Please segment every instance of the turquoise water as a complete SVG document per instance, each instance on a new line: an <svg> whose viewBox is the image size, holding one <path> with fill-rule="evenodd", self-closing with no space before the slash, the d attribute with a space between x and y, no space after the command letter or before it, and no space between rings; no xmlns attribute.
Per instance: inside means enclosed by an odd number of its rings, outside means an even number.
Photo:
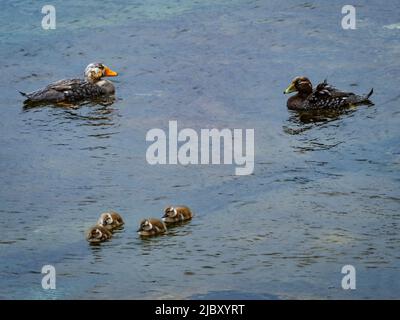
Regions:
<svg viewBox="0 0 400 320"><path fill-rule="evenodd" d="M104 2L53 1L57 11L57 30L41 30L41 8L47 1L1 1L0 56L2 62L0 141L0 213L2 220L0 246L0 298L66 299L101 298L181 298L188 299L217 298L262 299L399 298L400 142L399 119L400 29L391 26L399 24L399 2L394 0L357 5L357 30L340 29L342 2L296 1L136 1ZM178 128L255 128L255 171L251 176L235 176L232 165L194 166L150 166L146 161L146 132L153 128L167 129L169 120L178 120ZM25 110L17 90L30 91L62 78L80 76L91 61L102 61L121 74L114 80L117 90L117 101L111 106L87 105L74 109L47 107ZM374 88L373 107L363 107L325 122L304 122L286 109L286 98L282 92L295 75L306 75L315 83L326 78L340 88L362 93ZM173 229L165 236L142 241L135 232L141 218L152 216L158 217L168 204L186 204L197 214L191 223ZM83 232L94 223L100 213L109 209L119 211L126 221L125 228L116 234L111 241L96 247L88 246ZM344 292L341 287L341 267L347 264L355 265L357 272L357 290ZM40 269L45 264L55 265L57 272L57 290L42 290Z"/></svg>

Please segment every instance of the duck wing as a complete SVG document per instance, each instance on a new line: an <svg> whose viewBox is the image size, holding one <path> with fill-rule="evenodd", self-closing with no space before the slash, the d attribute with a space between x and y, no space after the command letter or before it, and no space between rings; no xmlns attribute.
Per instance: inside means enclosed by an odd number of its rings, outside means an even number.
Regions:
<svg viewBox="0 0 400 320"><path fill-rule="evenodd" d="M51 89L58 91L63 92L63 91L72 90L77 87L79 87L82 83L86 82L84 80L80 79L63 79L65 80L60 80L47 86L46 88Z"/></svg>
<svg viewBox="0 0 400 320"><path fill-rule="evenodd" d="M53 83L49 85L44 88L34 91L30 93L25 93L21 92L21 94L27 98L26 102L60 102L64 101L69 100L68 98L72 92L80 91L76 89L81 87L86 81L79 79L64 79Z"/></svg>
<svg viewBox="0 0 400 320"><path fill-rule="evenodd" d="M316 109L339 109L349 107L350 105L365 104L373 104L369 99L373 92L373 88L369 93L365 95L357 95L351 92L347 92L341 91L329 84L325 81L319 84L307 98L304 104L305 109L313 110Z"/></svg>
<svg viewBox="0 0 400 320"><path fill-rule="evenodd" d="M69 102L88 99L97 98L104 94L102 87L84 80L78 79L74 79L70 80L62 80L58 82L53 84L51 88L56 91L63 93L65 101L69 101Z"/></svg>

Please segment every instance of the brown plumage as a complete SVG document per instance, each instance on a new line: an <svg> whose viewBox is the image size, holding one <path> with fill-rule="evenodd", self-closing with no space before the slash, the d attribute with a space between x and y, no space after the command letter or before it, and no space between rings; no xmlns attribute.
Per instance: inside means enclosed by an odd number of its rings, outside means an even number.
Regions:
<svg viewBox="0 0 400 320"><path fill-rule="evenodd" d="M152 236L161 234L166 233L167 229L163 221L160 220L155 218L151 218L147 219L143 219L140 223L140 228L136 231L142 236Z"/></svg>
<svg viewBox="0 0 400 320"><path fill-rule="evenodd" d="M112 237L112 233L110 231L103 227L99 225L97 225L92 227L87 231L86 236L87 241L89 241L91 243L99 243L107 240L111 238Z"/></svg>
<svg viewBox="0 0 400 320"><path fill-rule="evenodd" d="M182 221L189 220L193 217L191 210L187 207L185 206L181 206L175 207L169 206L171 207L167 207L164 211L164 215L162 219L165 223L174 223Z"/></svg>
<svg viewBox="0 0 400 320"><path fill-rule="evenodd" d="M98 225L102 226L108 229L109 230L113 230L120 227L124 224L124 222L121 216L117 212L111 211L110 212L106 212L101 214L98 221Z"/></svg>
<svg viewBox="0 0 400 320"><path fill-rule="evenodd" d="M298 93L287 100L287 108L293 110L317 110L340 109L349 107L355 105L366 104L368 105L373 103L369 99L373 92L373 88L367 95L357 95L351 92L344 92L339 90L328 84L326 80L318 85L314 90L312 87L311 81L306 77L295 77L284 93L285 94L296 92Z"/></svg>

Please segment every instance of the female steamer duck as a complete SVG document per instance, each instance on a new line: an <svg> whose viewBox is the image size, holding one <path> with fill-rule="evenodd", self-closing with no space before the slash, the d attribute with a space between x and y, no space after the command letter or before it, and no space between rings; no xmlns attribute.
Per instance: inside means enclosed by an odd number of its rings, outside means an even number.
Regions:
<svg viewBox="0 0 400 320"><path fill-rule="evenodd" d="M326 80L318 85L314 90L311 83L311 82L308 78L303 76L294 78L291 83L284 92L284 94L288 94L294 92L298 93L288 99L287 104L288 109L301 111L334 110L341 109L362 104L371 105L372 103L369 99L373 92L373 88L367 95L358 95L351 92L347 92L341 91L328 84Z"/></svg>

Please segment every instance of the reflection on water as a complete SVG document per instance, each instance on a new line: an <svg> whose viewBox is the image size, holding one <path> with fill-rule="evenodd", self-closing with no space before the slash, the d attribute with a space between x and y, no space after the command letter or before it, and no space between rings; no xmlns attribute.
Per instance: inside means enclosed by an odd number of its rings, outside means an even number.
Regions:
<svg viewBox="0 0 400 320"><path fill-rule="evenodd" d="M89 126L102 128L106 129L107 127L111 128L116 126L115 119L119 117L118 111L112 107L113 100L109 100L106 104L101 103L98 101L85 102L78 105L71 106L49 105L45 106L41 105L32 106L23 108L24 113L27 113L23 120L29 126L37 124L45 130L48 127L54 128L54 126L69 126L70 123L74 123L78 126ZM100 139L109 138L117 132L112 132L108 131L99 133L93 132L89 133L88 136L98 138ZM47 118L42 119L42 114ZM30 116L28 115L33 112ZM50 115L51 119L48 118Z"/></svg>
<svg viewBox="0 0 400 320"><path fill-rule="evenodd" d="M108 106L112 105L115 101L115 96L105 96L107 97L102 97L97 99L93 99L90 101L85 101L78 103L72 103L62 102L50 104L45 102L36 102L24 101L23 109L24 111L28 111L35 108L47 107L62 108L67 109L65 110L71 109L71 110L80 108L81 107L87 105L95 106L96 105L104 106Z"/></svg>
<svg viewBox="0 0 400 320"><path fill-rule="evenodd" d="M349 109L345 109L341 110L323 110L309 112L305 111L301 112L298 112L297 117L298 121L303 124L324 122L322 123L324 123L337 120L339 117L352 114L355 110Z"/></svg>
<svg viewBox="0 0 400 320"><path fill-rule="evenodd" d="M327 136L326 137L319 135L314 137L304 134L309 130L323 130L328 127L339 128L341 127L335 122L341 119L344 120L352 116L358 110L355 108L349 108L351 109L307 111L292 111L287 123L291 126L285 125L282 128L284 133L291 135L300 135L300 139L301 145L297 144L293 146L294 151L302 152L329 150L336 147L345 142L346 141L338 139L337 135Z"/></svg>
<svg viewBox="0 0 400 320"><path fill-rule="evenodd" d="M291 111L291 115L288 120L288 123L292 125L292 127L284 126L283 127L284 132L288 134L299 134L303 132L318 126L323 126L329 123L337 120L347 116L348 117L352 115L356 111L355 107L350 109L328 110L306 111Z"/></svg>
<svg viewBox="0 0 400 320"><path fill-rule="evenodd" d="M2 89L2 119L0 124L0 215L3 221L0 245L0 298L185 298L274 299L299 298L399 298L400 288L398 278L400 268L399 205L399 100L397 86L400 67L398 57L398 29L382 27L395 23L398 1L385 1L386 12L379 1L371 1L360 9L364 17L355 32L342 30L330 3L317 0L305 3L264 1L174 2L169 8L160 0L133 4L107 4L107 19L95 19L103 8L95 1L56 3L66 18L53 32L43 32L36 20L37 8L21 0L1 11L2 16L0 57L6 61L0 83ZM149 166L146 161L146 133L152 128L166 128L169 120L177 120L184 128L255 128L255 175L243 177L232 176L232 166ZM116 87L118 97L115 101L86 103L78 106L39 106L24 108L18 90L31 91L59 79L80 74L89 61L105 61L121 72ZM360 107L337 114L309 114L288 112L281 88L297 74L305 74L312 79L328 78L341 89L357 84L359 89L374 87L374 107ZM166 205L181 202L197 213L191 222L171 227L167 234L142 240L136 232L140 219L151 216L160 218ZM111 240L96 246L88 245L84 232L97 220L99 213L112 209L120 212L125 222L124 229L115 232ZM357 290L351 293L341 290L341 266L352 263L357 269ZM44 292L41 287L41 267L45 264L55 265L58 274L56 291Z"/></svg>

